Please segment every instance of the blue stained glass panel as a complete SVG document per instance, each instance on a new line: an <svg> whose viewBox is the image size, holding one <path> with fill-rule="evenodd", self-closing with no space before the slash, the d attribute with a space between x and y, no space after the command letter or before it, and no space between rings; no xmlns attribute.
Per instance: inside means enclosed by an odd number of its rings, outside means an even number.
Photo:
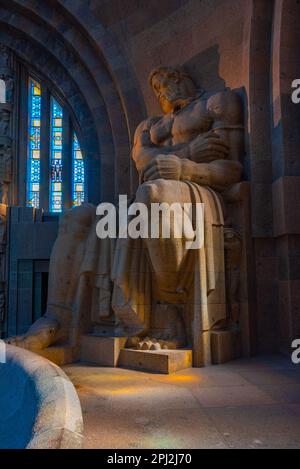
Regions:
<svg viewBox="0 0 300 469"><path fill-rule="evenodd" d="M50 167L51 172L50 189L50 211L58 213L62 211L62 137L63 131L62 127L63 109L55 99L51 96L51 122Z"/></svg>
<svg viewBox="0 0 300 469"><path fill-rule="evenodd" d="M73 180L72 184L73 186L72 190L73 194L73 206L79 206L84 202L85 198L85 178L84 163L82 154L79 142L76 134L74 131L73 136L73 148L72 152L73 156L72 160L73 172Z"/></svg>
<svg viewBox="0 0 300 469"><path fill-rule="evenodd" d="M41 133L41 88L40 83L30 77L29 79L28 108L29 113L28 152L27 179L27 206L37 208L39 208L40 180L40 155Z"/></svg>

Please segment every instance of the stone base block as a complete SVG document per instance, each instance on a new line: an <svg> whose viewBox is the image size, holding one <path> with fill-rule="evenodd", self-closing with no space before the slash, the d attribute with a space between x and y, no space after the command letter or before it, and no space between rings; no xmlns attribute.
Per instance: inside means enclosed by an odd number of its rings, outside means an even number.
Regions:
<svg viewBox="0 0 300 469"><path fill-rule="evenodd" d="M40 355L56 364L56 365L60 366L72 363L72 362L77 361L79 357L78 352L74 347L68 346L61 346L51 346L39 352L39 356Z"/></svg>
<svg viewBox="0 0 300 469"><path fill-rule="evenodd" d="M219 331L211 331L211 355L213 364L221 364L240 357L241 355L241 334L239 330L221 330Z"/></svg>
<svg viewBox="0 0 300 469"><path fill-rule="evenodd" d="M102 366L114 367L117 366L121 348L124 347L128 337L106 337L90 334L88 335L84 335L81 337L80 360L86 362L90 362Z"/></svg>
<svg viewBox="0 0 300 469"><path fill-rule="evenodd" d="M121 349L118 365L125 368L140 370L158 373L169 374L192 366L192 350L159 350L151 351L128 349Z"/></svg>

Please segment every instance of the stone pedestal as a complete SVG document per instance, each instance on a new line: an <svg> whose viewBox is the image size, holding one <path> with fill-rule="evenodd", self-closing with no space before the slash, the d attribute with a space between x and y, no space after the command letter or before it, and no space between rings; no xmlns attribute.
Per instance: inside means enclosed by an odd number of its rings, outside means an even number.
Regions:
<svg viewBox="0 0 300 469"><path fill-rule="evenodd" d="M79 359L79 350L73 347L69 346L51 346L37 353L40 355L56 364L56 365L61 366L72 363Z"/></svg>
<svg viewBox="0 0 300 469"><path fill-rule="evenodd" d="M120 351L125 345L127 337L106 337L89 334L81 337L80 360L86 362L90 362L102 366L114 367L118 365L118 361L120 353Z"/></svg>
<svg viewBox="0 0 300 469"><path fill-rule="evenodd" d="M240 357L241 355L241 334L239 330L221 330L219 331L211 331L211 355L213 364L221 364Z"/></svg>
<svg viewBox="0 0 300 469"><path fill-rule="evenodd" d="M158 350L152 351L128 349L121 349L118 365L125 368L167 374L184 369L188 368L192 366L192 350Z"/></svg>
<svg viewBox="0 0 300 469"><path fill-rule="evenodd" d="M124 348L128 337L109 337L99 336L92 334L82 336L81 340L80 357L81 361L92 363L102 366L114 367L119 366L126 368L167 374L183 369L188 368L192 366L192 350L164 350L152 351L129 349Z"/></svg>

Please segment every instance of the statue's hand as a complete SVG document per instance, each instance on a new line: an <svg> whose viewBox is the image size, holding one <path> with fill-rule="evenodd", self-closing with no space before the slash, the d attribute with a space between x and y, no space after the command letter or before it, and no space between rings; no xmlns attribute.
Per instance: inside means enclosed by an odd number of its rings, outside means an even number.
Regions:
<svg viewBox="0 0 300 469"><path fill-rule="evenodd" d="M229 153L229 148L225 141L216 133L212 131L202 134L198 135L189 145L189 149L191 160L198 163L205 162L209 162L220 159L226 159Z"/></svg>
<svg viewBox="0 0 300 469"><path fill-rule="evenodd" d="M179 180L182 178L183 164L183 160L175 155L165 155L161 154L152 159L144 169L143 177L144 181L158 179L164 179Z"/></svg>

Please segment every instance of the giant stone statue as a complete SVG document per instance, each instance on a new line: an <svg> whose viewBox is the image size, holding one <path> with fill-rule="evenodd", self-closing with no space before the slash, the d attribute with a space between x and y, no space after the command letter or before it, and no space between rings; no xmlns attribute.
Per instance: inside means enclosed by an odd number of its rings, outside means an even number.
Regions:
<svg viewBox="0 0 300 469"><path fill-rule="evenodd" d="M81 332L90 329L99 334L128 336L128 347L153 350L192 346L195 366L205 363L209 347L203 338L207 332L225 325L229 321L226 304L224 253L224 232L231 237L230 219L227 215L224 194L241 179L242 167L240 161L243 145L242 108L239 96L230 90L212 93L197 90L190 76L179 67L159 67L150 74L150 84L162 110L162 115L151 117L142 122L136 130L132 154L139 176L139 183L134 202L142 202L148 206L154 202L204 203L204 246L196 250L186 250L184 238L174 238L171 225L171 238L123 239L99 239L96 234L97 217L95 207L88 204L69 210L61 217L58 236L53 249L50 262L47 313L33 325L24 336L10 338L11 342L34 351L39 351L53 344L79 344Z"/></svg>

